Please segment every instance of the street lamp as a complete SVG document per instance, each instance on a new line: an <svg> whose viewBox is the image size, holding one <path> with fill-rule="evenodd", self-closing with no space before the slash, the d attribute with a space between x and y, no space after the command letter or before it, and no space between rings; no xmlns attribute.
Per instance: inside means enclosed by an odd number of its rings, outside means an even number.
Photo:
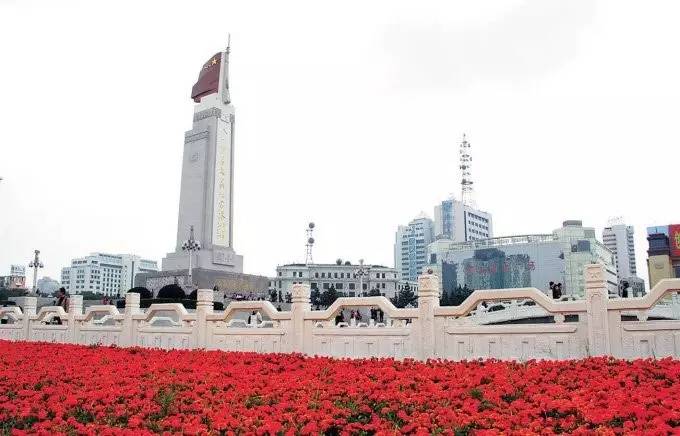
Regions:
<svg viewBox="0 0 680 436"><path fill-rule="evenodd" d="M37 286L37 281L38 269L44 267L44 264L40 261L39 257L40 251L38 250L34 250L34 259L29 263L29 267L34 269L33 286L33 294L36 294Z"/></svg>
<svg viewBox="0 0 680 436"><path fill-rule="evenodd" d="M201 247L200 241L194 239L194 227L195 226L191 225L189 239L183 242L182 246L182 250L188 252L189 256L189 265L188 274L190 285L193 288L192 267L192 262L193 252L200 251Z"/></svg>
<svg viewBox="0 0 680 436"><path fill-rule="evenodd" d="M359 279L359 292L363 294L363 277L368 275L368 270L364 268L364 260L360 258L359 263L359 268L357 268L354 272L354 273Z"/></svg>

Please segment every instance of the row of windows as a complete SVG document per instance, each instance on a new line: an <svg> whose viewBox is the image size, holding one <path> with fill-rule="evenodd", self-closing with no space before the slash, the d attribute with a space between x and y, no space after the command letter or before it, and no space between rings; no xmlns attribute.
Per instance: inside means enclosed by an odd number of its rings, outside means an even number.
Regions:
<svg viewBox="0 0 680 436"><path fill-rule="evenodd" d="M358 278L357 274L353 273L335 272L334 273L328 272L329 273L323 272L315 272L314 275L315 278L354 278L354 279ZM303 278L303 272L293 271L293 277ZM375 273L375 278L386 278L386 273L382 272L383 273ZM283 272L279 271L278 276L281 277ZM397 278L397 274L395 273L393 278Z"/></svg>
<svg viewBox="0 0 680 436"><path fill-rule="evenodd" d="M488 224L489 220L488 219L475 214L471 212L467 212L467 215L471 216L476 219L483 222Z"/></svg>

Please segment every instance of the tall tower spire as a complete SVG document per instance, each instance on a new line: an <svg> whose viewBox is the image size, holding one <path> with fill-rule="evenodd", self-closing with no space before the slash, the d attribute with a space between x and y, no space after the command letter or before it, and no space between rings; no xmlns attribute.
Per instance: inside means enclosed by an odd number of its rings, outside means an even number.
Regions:
<svg viewBox="0 0 680 436"><path fill-rule="evenodd" d="M229 66L230 44L230 32L228 35L228 40L226 49L224 53L223 72L223 82L222 99L224 104L230 104L231 100L230 101L229 84Z"/></svg>
<svg viewBox="0 0 680 436"><path fill-rule="evenodd" d="M470 170L472 158L471 155L471 144L467 141L465 133L459 147L460 160L460 166L462 178L461 181L461 199L464 204L470 206L474 206L475 201L474 200L473 183Z"/></svg>

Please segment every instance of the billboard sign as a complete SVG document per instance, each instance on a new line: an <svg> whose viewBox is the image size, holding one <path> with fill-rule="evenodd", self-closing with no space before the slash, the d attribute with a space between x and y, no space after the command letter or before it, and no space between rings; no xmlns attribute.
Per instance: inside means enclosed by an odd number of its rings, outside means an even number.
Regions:
<svg viewBox="0 0 680 436"><path fill-rule="evenodd" d="M669 231L669 239L670 251L671 257L680 257L680 224L668 225Z"/></svg>
<svg viewBox="0 0 680 436"><path fill-rule="evenodd" d="M10 268L10 276L14 276L25 277L25 266L21 265L11 265Z"/></svg>

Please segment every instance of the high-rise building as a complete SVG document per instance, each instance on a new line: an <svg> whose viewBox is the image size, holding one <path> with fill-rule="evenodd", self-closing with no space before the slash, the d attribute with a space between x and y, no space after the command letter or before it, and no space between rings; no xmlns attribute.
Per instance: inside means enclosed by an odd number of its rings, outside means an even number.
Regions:
<svg viewBox="0 0 680 436"><path fill-rule="evenodd" d="M110 296L121 296L134 285L135 276L141 273L153 272L158 270L157 261L143 259L136 255L124 254L93 253L85 257L73 259L70 267L62 268L61 278L62 286L70 293L77 294L88 292Z"/></svg>
<svg viewBox="0 0 680 436"><path fill-rule="evenodd" d="M604 245L612 252L615 258L618 276L619 281L637 276L634 242L634 230L633 226L628 226L624 224L616 224L604 228L602 237Z"/></svg>
<svg viewBox="0 0 680 436"><path fill-rule="evenodd" d="M680 278L680 224L657 226L647 228L648 240L649 245L647 262L648 266L649 280L650 288L652 288L661 280L667 278Z"/></svg>
<svg viewBox="0 0 680 436"><path fill-rule="evenodd" d="M616 267L616 262L612 253L603 243L596 239L595 229L591 227L584 227L581 220L568 220L563 222L563 226L553 231L553 235L563 244L563 251L565 255L565 283L569 294L582 297L585 295L585 283L584 274L586 265L598 263L604 265L606 283L610 294L618 294L619 285Z"/></svg>
<svg viewBox="0 0 680 436"><path fill-rule="evenodd" d="M452 197L443 201L435 207L434 231L435 239L446 239L455 242L465 242L489 238L493 237L492 221L492 217L490 213L482 211L455 199Z"/></svg>
<svg viewBox="0 0 680 436"><path fill-rule="evenodd" d="M233 187L235 110L230 98L228 74L230 46L226 50L215 54L202 67L197 81L192 88L191 97L194 102L193 128L185 133L177 234L175 250L162 260L162 271L175 271L187 268L187 253L182 249L191 229L202 248L194 254L194 275L199 287L209 285L202 275L215 272L241 273L243 269L243 258L235 253L233 247Z"/></svg>
<svg viewBox="0 0 680 436"><path fill-rule="evenodd" d="M399 226L396 234L394 250L395 256L395 268L401 275L401 280L416 281L419 275L421 275L424 267L427 263L427 246L434 241L434 224L432 220L423 213L405 226Z"/></svg>

